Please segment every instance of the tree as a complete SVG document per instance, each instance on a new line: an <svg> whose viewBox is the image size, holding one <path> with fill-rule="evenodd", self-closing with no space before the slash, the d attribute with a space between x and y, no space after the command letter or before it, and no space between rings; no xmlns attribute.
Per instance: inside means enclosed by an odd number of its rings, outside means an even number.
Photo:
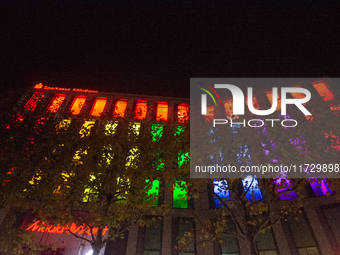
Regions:
<svg viewBox="0 0 340 255"><path fill-rule="evenodd" d="M5 180L0 191L6 205L10 205L22 210L28 210L32 216L39 221L35 227L42 231L48 231L61 226L67 226L65 231L87 242L92 246L93 254L97 255L108 240L121 237L125 230L136 224L146 224L145 215L164 215L169 209L169 205L160 202L165 183L173 183L174 177L178 180L189 177L185 171L178 171L178 156L180 152L188 151L189 142L188 135L189 130L183 122L180 127L160 121L156 124L144 120L137 122L120 118L112 120L104 116L99 120L84 120L83 116L68 118L56 118L48 115L42 110L37 109L34 113L26 112L22 115L14 115L7 118L3 127L4 131L1 144L1 180ZM89 233L87 237L80 236L76 231L79 226Z"/></svg>

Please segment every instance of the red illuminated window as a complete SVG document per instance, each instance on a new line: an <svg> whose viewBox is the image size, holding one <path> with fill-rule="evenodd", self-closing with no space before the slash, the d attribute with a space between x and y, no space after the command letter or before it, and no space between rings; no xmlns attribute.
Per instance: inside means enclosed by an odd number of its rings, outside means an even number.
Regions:
<svg viewBox="0 0 340 255"><path fill-rule="evenodd" d="M136 115L135 118L141 120L146 118L147 108L147 101L142 100L138 100L136 105L136 109L135 111Z"/></svg>
<svg viewBox="0 0 340 255"><path fill-rule="evenodd" d="M127 105L128 100L126 99L120 99L116 102L115 106L114 113L113 112L114 117L119 118L123 118L125 115L125 113Z"/></svg>
<svg viewBox="0 0 340 255"><path fill-rule="evenodd" d="M35 92L30 99L26 104L24 108L29 111L34 111L36 109L37 105L41 100L44 96L44 93L40 92Z"/></svg>
<svg viewBox="0 0 340 255"><path fill-rule="evenodd" d="M157 109L156 119L157 121L162 120L167 121L168 119L168 103L164 102L158 102Z"/></svg>
<svg viewBox="0 0 340 255"><path fill-rule="evenodd" d="M323 99L325 101L330 101L334 99L334 93L330 90L329 86L324 82L323 81L319 82L314 82L312 83L314 87Z"/></svg>
<svg viewBox="0 0 340 255"><path fill-rule="evenodd" d="M56 113L58 111L66 96L66 94L57 94L53 97L52 101L48 107L48 111L52 113Z"/></svg>
<svg viewBox="0 0 340 255"><path fill-rule="evenodd" d="M184 123L188 122L189 118L189 105L187 104L180 104L178 107L178 122L180 123Z"/></svg>
<svg viewBox="0 0 340 255"><path fill-rule="evenodd" d="M76 96L71 106L70 110L73 115L78 115L80 112L85 102L87 97L85 96Z"/></svg>
<svg viewBox="0 0 340 255"><path fill-rule="evenodd" d="M107 98L96 98L95 102L90 113L91 116L101 116L104 110L107 100Z"/></svg>

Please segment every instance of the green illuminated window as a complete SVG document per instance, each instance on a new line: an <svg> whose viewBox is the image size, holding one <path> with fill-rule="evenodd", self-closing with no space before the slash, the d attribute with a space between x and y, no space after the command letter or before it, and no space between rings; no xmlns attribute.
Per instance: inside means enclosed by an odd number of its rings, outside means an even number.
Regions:
<svg viewBox="0 0 340 255"><path fill-rule="evenodd" d="M151 200L153 201L154 199L154 206L157 206L159 202L159 187L160 185L159 180L155 180L151 182L150 182L149 178L147 181L146 179L147 186L146 186L148 198L147 197L147 201Z"/></svg>
<svg viewBox="0 0 340 255"><path fill-rule="evenodd" d="M181 167L185 164L187 164L190 160L189 152L182 154L180 153L178 157L178 168L181 169Z"/></svg>
<svg viewBox="0 0 340 255"><path fill-rule="evenodd" d="M173 207L176 208L188 208L187 190L187 186L185 181L176 181L175 179L175 182L173 186L174 190L173 191Z"/></svg>
<svg viewBox="0 0 340 255"><path fill-rule="evenodd" d="M163 133L163 125L159 124L152 124L151 129L152 141L155 142L160 141L158 140L162 137Z"/></svg>

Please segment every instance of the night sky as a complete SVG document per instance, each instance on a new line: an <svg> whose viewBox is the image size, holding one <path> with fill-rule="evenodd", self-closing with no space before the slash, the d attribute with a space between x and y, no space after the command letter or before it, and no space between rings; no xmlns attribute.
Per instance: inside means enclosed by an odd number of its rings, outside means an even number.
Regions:
<svg viewBox="0 0 340 255"><path fill-rule="evenodd" d="M339 43L340 21L339 8L332 2L310 5L303 3L297 4L292 1L277 4L267 1L257 4L251 1L115 1L13 1L0 1L0 86L4 92L13 89L20 92L40 82L48 86L71 87L85 88L108 92L143 94L177 97L189 97L189 77L339 77L340 64Z"/></svg>

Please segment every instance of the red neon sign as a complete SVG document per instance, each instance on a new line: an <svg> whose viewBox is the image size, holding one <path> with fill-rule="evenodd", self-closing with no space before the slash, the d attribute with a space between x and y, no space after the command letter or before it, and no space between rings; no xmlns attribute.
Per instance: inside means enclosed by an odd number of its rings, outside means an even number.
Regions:
<svg viewBox="0 0 340 255"><path fill-rule="evenodd" d="M68 225L67 225L63 227L58 224L57 226L51 225L47 225L42 222L38 220L29 226L26 230L27 230L45 233L45 232L50 233L56 233L60 234L64 233L68 234L71 232L74 234L82 235L81 234L85 233L90 236L91 236L91 231L89 227L85 227L85 224L78 226L74 223L72 223L70 228ZM92 228L92 234L95 235L98 233L98 227L94 227L96 228ZM102 235L104 236L108 230L109 230L107 226L103 229Z"/></svg>
<svg viewBox="0 0 340 255"><path fill-rule="evenodd" d="M76 88L70 89L72 88L67 88L53 87L45 86L41 83L34 85L35 90L36 89L52 90L69 91L80 92L91 93L98 93L98 91L96 90L92 90Z"/></svg>

